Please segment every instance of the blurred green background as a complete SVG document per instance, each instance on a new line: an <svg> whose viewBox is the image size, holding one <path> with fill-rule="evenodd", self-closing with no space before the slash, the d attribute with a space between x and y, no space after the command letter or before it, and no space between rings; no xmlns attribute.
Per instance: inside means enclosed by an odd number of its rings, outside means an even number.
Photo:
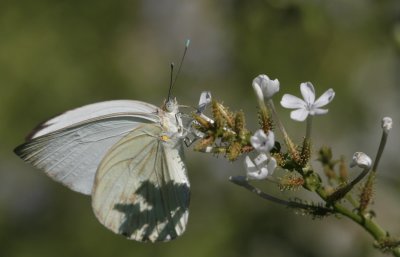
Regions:
<svg viewBox="0 0 400 257"><path fill-rule="evenodd" d="M255 1L180 1L176 0L156 1L100 0L96 1L56 0L18 1L1 0L0 6L0 257L95 256L217 256L222 257L251 256L382 256L372 248L372 238L350 221L333 217L317 220L297 215L292 211L262 200L226 181L230 175L244 174L242 160L230 164L223 159L187 150L186 156L192 188L189 226L183 237L168 243L146 244L129 241L106 230L96 219L91 210L90 198L71 191L24 163L11 150L23 141L25 135L40 122L68 109L99 101L114 99L137 99L160 105L166 96L169 82L169 62L179 62L186 38L191 38L191 45L174 92L180 103L195 106L201 91L209 90L233 110L243 109L247 114L249 128L256 129L256 102L251 86L252 79L261 72L281 81L281 89L275 102L286 92L299 95L298 84L311 80L319 95L329 88L335 88L336 97L329 107L329 114L315 119L314 150L323 145L332 145L336 158L343 154L348 160L356 150L375 156L380 136L380 119L387 115L394 119L394 125L379 173L375 195L375 208L378 220L395 235L400 235L399 125L400 89L400 1L319 1L277 0ZM300 142L305 130L304 124L290 121L288 117L289 111L278 108L279 112L293 138ZM257 183L267 191L286 197L292 194L278 192L269 182Z"/></svg>

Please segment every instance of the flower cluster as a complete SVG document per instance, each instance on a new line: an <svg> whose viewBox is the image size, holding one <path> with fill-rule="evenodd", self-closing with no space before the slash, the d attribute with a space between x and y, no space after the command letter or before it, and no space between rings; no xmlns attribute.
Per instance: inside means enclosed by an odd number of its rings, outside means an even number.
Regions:
<svg viewBox="0 0 400 257"><path fill-rule="evenodd" d="M195 150L210 153L217 155L222 154L230 161L236 161L242 154L246 155L244 159L245 176L231 176L230 181L244 188L266 200L283 205L314 217L322 217L330 214L341 215L349 218L364 227L379 243L380 249L390 249L396 256L400 256L400 240L390 237L389 233L379 226L373 217L371 207L377 170L389 134L393 124L391 117L384 117L381 122L382 136L377 154L374 160L362 152L355 152L349 166L343 157L339 160L334 158L330 147L322 147L318 152L318 160L322 166L326 180L320 178L323 174L315 171L310 160L316 159L312 157L311 127L314 116L329 113L325 106L334 99L335 93L333 89L326 90L320 97L316 97L315 89L311 82L300 83L300 90L302 98L288 94L284 94L280 101L281 106L292 110L290 114L291 119L295 121L306 121L306 131L302 144L294 143L280 120L273 101L274 96L279 92L281 84L277 78L273 80L264 74L256 77L252 82L252 87L257 98L259 129L253 133L246 127L244 112L232 112L221 103L211 99L209 91L202 93L197 111L194 116L196 132L200 138L199 143L195 146ZM276 182L280 190L295 190L302 188L316 194L320 200L316 202L298 198L294 201L280 198L269 194L254 186L252 180L266 180ZM211 102L213 118L208 118L203 112ZM355 175L351 174L347 168L360 167L362 171ZM282 143L275 137L277 129L281 133ZM277 168L282 176L278 177L275 172Z"/></svg>
<svg viewBox="0 0 400 257"><path fill-rule="evenodd" d="M300 83L300 89L303 99L297 97L289 94L285 94L280 102L283 107L297 110L291 111L291 119L298 121L302 121L306 120L308 116L326 114L329 110L320 108L331 102L335 95L334 89L329 89L320 97L316 100L314 87L310 82ZM251 138L251 144L255 150L260 154L253 160L247 155L244 162L247 172L247 178L252 179L264 179L273 172L276 167L276 160L269 154L275 143L274 134L271 130L267 131L267 135L263 130L259 129ZM280 83L278 79L272 80L266 75L262 74L253 79L252 86L260 104L261 109L266 108L264 102L267 101L272 102L272 98L280 89ZM287 134L281 125L285 138ZM275 108L272 103L269 108ZM289 147L294 148L291 145Z"/></svg>

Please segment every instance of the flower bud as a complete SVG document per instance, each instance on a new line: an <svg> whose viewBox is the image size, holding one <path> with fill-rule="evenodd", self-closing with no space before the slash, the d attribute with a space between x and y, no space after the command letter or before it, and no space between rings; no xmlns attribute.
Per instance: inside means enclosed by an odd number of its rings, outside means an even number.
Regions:
<svg viewBox="0 0 400 257"><path fill-rule="evenodd" d="M254 79L252 84L257 96L260 101L263 101L263 98L268 99L272 98L273 95L279 91L280 84L278 80L277 79L273 80L272 80L266 75L263 74L258 76Z"/></svg>
<svg viewBox="0 0 400 257"><path fill-rule="evenodd" d="M211 102L211 92L207 91L203 91L200 96L198 108L198 113L202 113Z"/></svg>
<svg viewBox="0 0 400 257"><path fill-rule="evenodd" d="M357 166L361 168L368 169L371 167L372 161L370 157L364 153L362 152L355 152L353 156L352 161L350 164L350 168L351 167Z"/></svg>
<svg viewBox="0 0 400 257"><path fill-rule="evenodd" d="M392 118L388 117L384 117L381 124L382 128L385 133L389 133L389 132L392 128Z"/></svg>

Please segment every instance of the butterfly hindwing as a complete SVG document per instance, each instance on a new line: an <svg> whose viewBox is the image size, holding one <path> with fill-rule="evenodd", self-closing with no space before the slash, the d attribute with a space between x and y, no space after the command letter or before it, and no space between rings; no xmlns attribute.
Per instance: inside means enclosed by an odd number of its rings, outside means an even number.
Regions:
<svg viewBox="0 0 400 257"><path fill-rule="evenodd" d="M108 152L102 161L98 169L92 194L92 206L99 221L113 232L123 235L130 239L141 241L167 241L175 238L184 232L188 217L189 193L189 185L185 166L182 160L183 153L181 140L164 137L163 129L158 124L145 124L136 128L117 143Z"/></svg>

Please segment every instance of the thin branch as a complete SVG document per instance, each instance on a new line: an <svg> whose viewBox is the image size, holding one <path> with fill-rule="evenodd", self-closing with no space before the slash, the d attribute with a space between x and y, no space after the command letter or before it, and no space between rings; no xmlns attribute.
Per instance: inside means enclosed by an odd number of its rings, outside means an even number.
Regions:
<svg viewBox="0 0 400 257"><path fill-rule="evenodd" d="M231 176L229 179L231 182L239 186L243 187L251 192L266 200L292 208L305 210L311 213L312 214L322 216L334 212L334 210L330 208L327 208L320 206L311 205L293 201L289 201L278 198L268 194L262 191L258 188L250 184L246 178L242 176Z"/></svg>
<svg viewBox="0 0 400 257"><path fill-rule="evenodd" d="M330 202L338 201L339 200L346 196L347 193L359 182L367 175L370 170L368 167L367 169L365 169L353 180L348 184L340 188L333 193L327 197L327 201Z"/></svg>

